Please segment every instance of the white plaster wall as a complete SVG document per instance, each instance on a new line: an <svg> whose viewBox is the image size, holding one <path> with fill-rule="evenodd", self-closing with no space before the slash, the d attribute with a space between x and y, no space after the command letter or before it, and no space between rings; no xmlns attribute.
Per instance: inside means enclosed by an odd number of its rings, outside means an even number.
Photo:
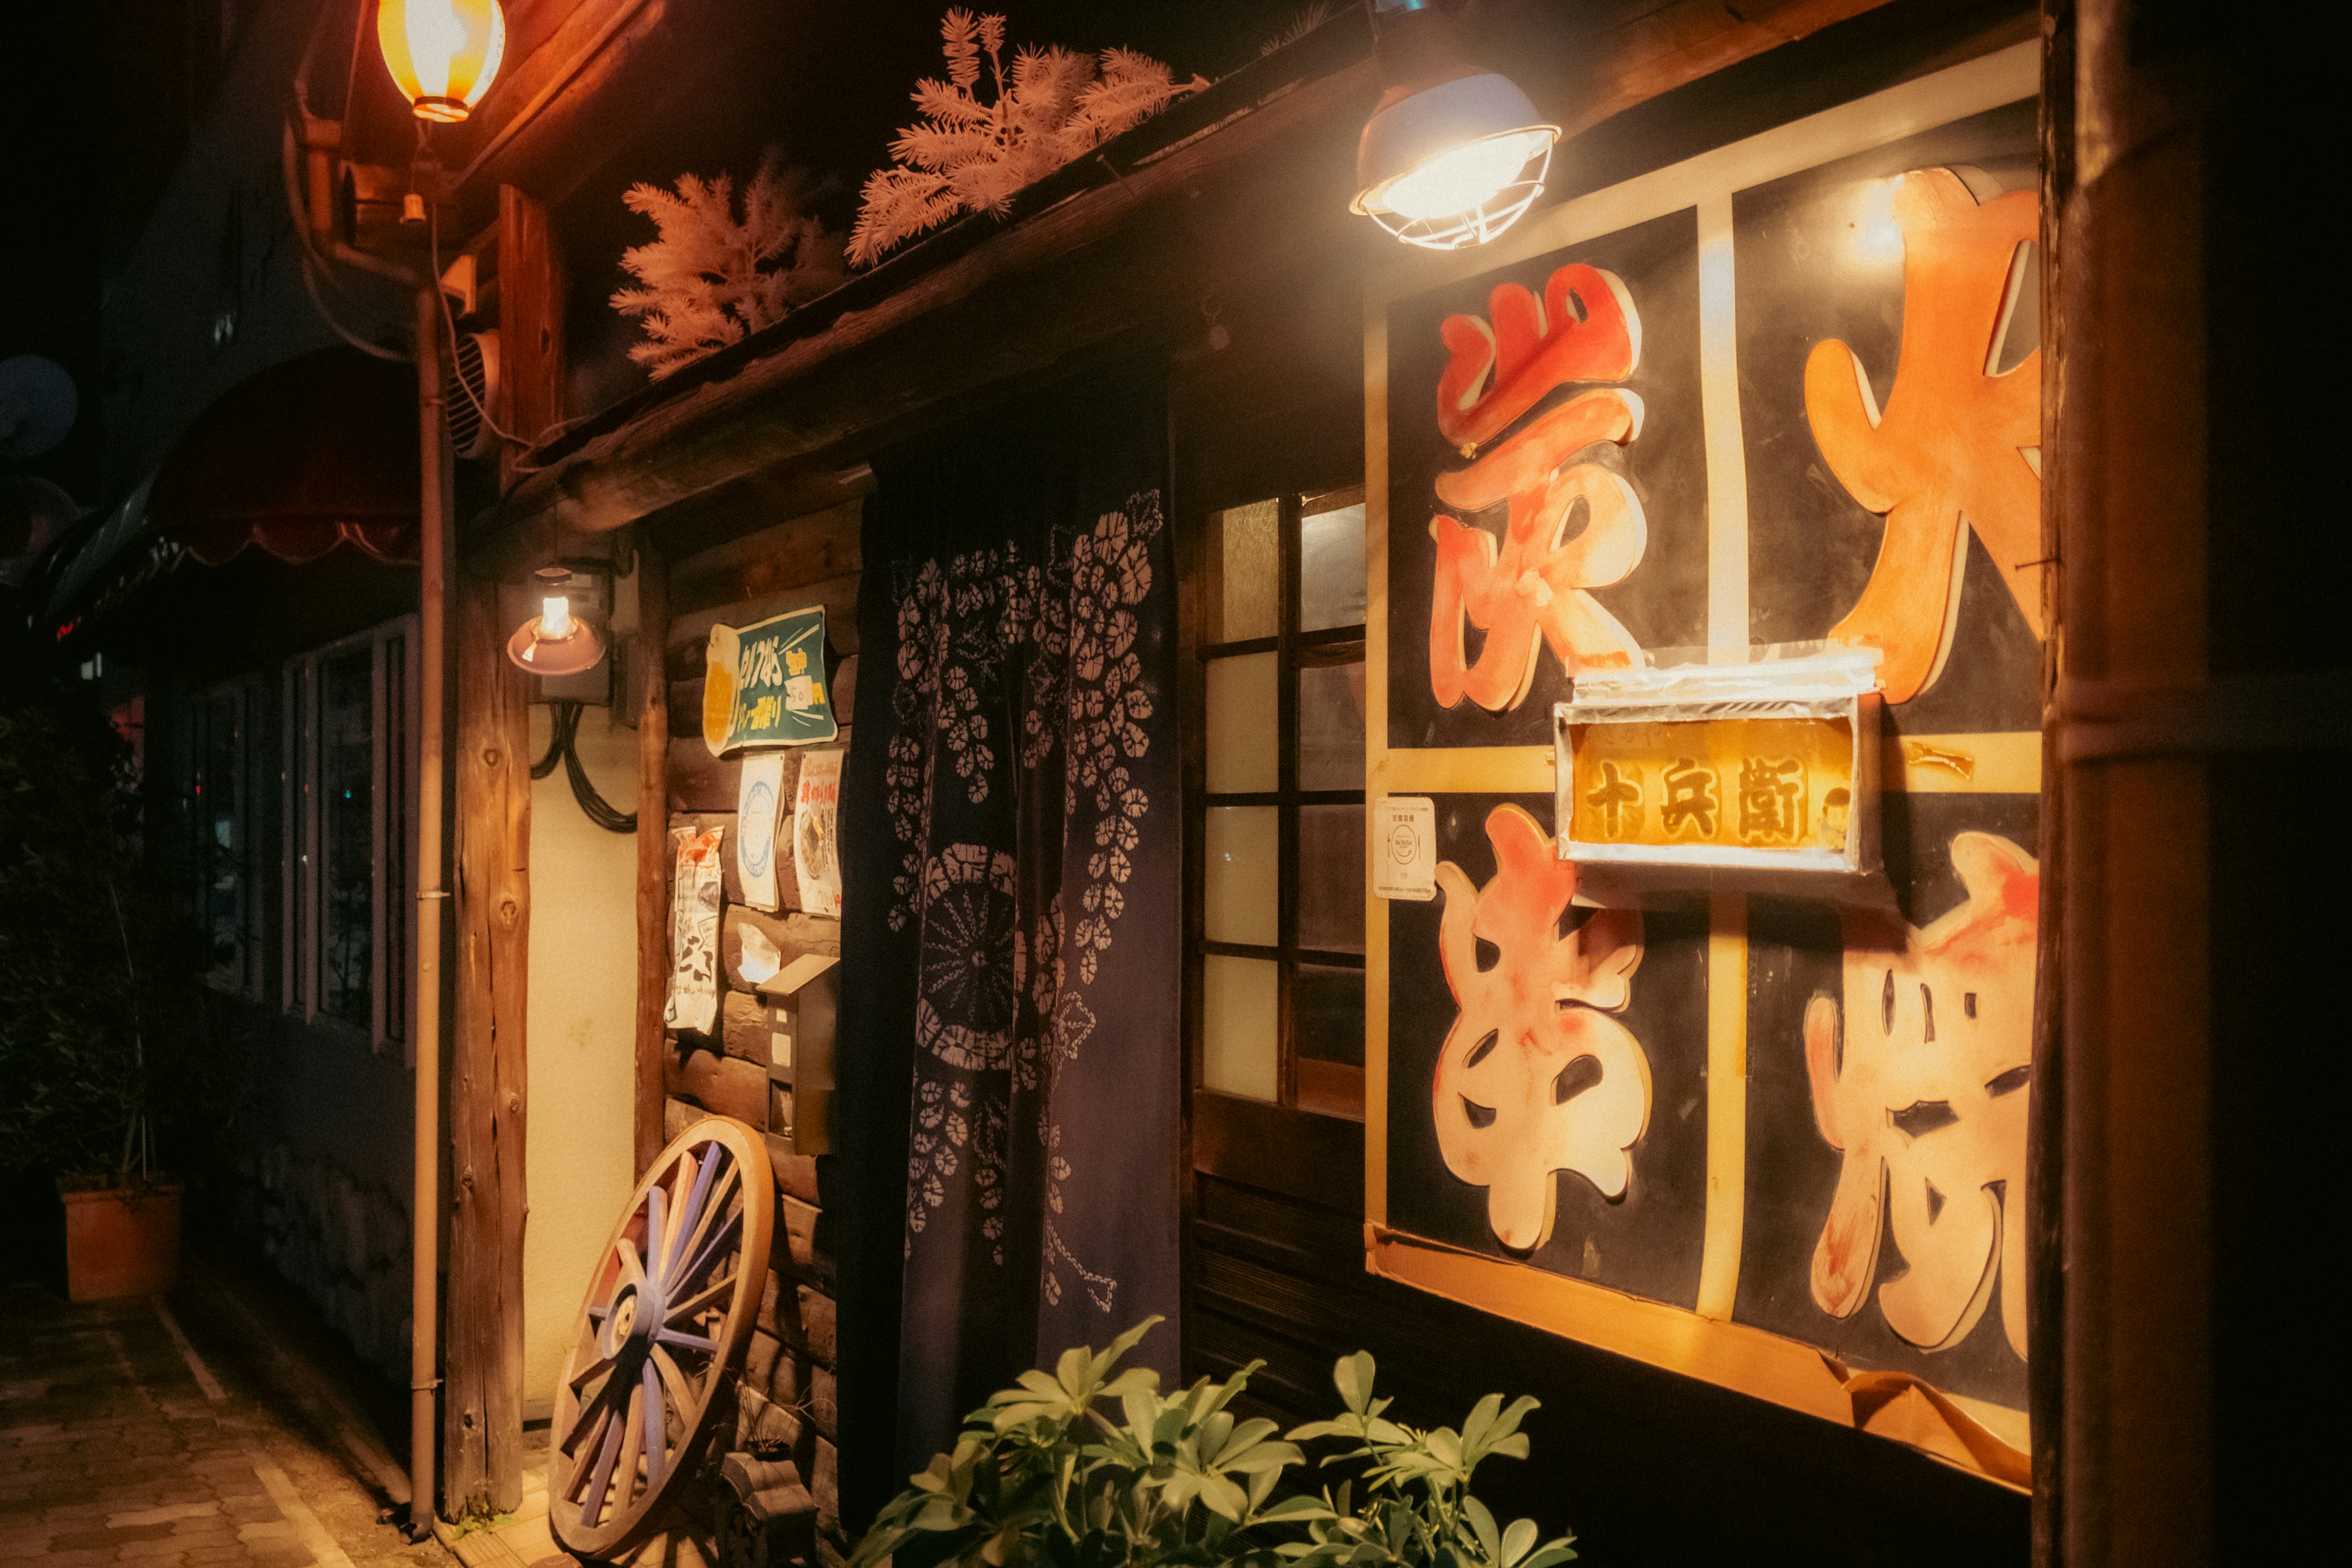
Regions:
<svg viewBox="0 0 2352 1568"><path fill-rule="evenodd" d="M530 846L530 916L528 984L526 1182L529 1210L523 1239L524 1394L527 1418L546 1416L593 1261L633 1186L634 1023L635 1005L635 838L598 828L582 814L561 765L533 786ZM636 808L637 735L613 721L610 709L590 708L582 712L576 751L603 797L624 813ZM530 747L535 760L547 747L552 710L536 703L530 710Z"/></svg>

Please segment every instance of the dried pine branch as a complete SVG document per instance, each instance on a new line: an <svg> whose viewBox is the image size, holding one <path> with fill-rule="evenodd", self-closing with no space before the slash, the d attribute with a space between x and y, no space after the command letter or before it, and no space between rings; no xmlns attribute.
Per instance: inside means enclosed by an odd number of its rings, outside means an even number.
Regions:
<svg viewBox="0 0 2352 1568"><path fill-rule="evenodd" d="M1131 51L1114 47L1093 58L1057 46L1020 47L1008 68L1003 55L1005 18L950 9L940 26L949 79L921 79L911 95L920 117L889 145L894 164L868 177L847 250L852 262L870 267L892 248L963 212L1003 212L1018 191L1138 123L1179 96L1207 85L1201 78L1176 84L1167 65ZM992 80L989 97L979 92L983 57Z"/></svg>
<svg viewBox="0 0 2352 1568"><path fill-rule="evenodd" d="M641 183L623 197L629 209L652 217L660 234L654 243L625 251L622 264L641 286L614 292L612 308L641 318L646 339L629 352L656 379L782 319L791 309L834 288L845 278L842 238L803 210L813 191L803 172L782 170L777 153L771 152L744 192L739 218L730 178L681 175L673 191Z"/></svg>

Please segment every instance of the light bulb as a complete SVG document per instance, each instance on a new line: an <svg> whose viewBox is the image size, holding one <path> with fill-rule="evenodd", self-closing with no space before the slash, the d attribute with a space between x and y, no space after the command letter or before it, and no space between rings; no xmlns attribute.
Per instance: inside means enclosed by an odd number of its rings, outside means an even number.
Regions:
<svg viewBox="0 0 2352 1568"><path fill-rule="evenodd" d="M572 636L574 625L569 610L568 595L551 595L544 598L537 634L541 640L559 641Z"/></svg>
<svg viewBox="0 0 2352 1568"><path fill-rule="evenodd" d="M1901 183L1900 176L1891 180L1865 181L1857 191L1853 218L1850 222L1854 258L1868 263L1900 262L1905 257L1905 244L1901 226L1895 212L1895 195Z"/></svg>
<svg viewBox="0 0 2352 1568"><path fill-rule="evenodd" d="M1407 219L1425 221L1475 214L1519 177L1528 162L1549 146L1552 133L1547 129L1528 129L1475 141L1447 149L1391 181L1369 202Z"/></svg>

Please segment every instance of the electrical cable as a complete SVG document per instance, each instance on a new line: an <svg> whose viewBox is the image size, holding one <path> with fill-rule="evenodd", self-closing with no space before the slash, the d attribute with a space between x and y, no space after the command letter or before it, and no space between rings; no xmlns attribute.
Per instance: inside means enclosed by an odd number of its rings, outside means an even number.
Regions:
<svg viewBox="0 0 2352 1568"><path fill-rule="evenodd" d="M594 416L585 415L547 426L534 442L520 437L500 426L466 376L459 374L452 376L488 427L498 437L527 451ZM460 355L454 315L449 309L446 291L439 289L436 283L442 275L437 241L437 202L426 202L430 258L454 368ZM543 466L519 460L512 466L519 472L537 472Z"/></svg>
<svg viewBox="0 0 2352 1568"><path fill-rule="evenodd" d="M601 797L576 751L577 730L584 707L578 700L558 700L552 703L551 741L546 753L530 767L532 779L544 779L561 760L574 799L592 824L618 835L636 832L638 815L621 812Z"/></svg>

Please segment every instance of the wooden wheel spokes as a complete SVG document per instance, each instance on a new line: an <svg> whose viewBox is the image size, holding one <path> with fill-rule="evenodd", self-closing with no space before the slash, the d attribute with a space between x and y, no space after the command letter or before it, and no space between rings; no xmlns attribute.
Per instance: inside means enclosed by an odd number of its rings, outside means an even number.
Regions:
<svg viewBox="0 0 2352 1568"><path fill-rule="evenodd" d="M580 1553L609 1551L649 1529L648 1520L702 1436L718 1384L742 1354L764 1280L773 1208L772 1177L763 1145L736 1123L715 1118L688 1130L647 1170L594 1271L557 1396L556 1444L551 1458L551 1521L560 1542Z"/></svg>

